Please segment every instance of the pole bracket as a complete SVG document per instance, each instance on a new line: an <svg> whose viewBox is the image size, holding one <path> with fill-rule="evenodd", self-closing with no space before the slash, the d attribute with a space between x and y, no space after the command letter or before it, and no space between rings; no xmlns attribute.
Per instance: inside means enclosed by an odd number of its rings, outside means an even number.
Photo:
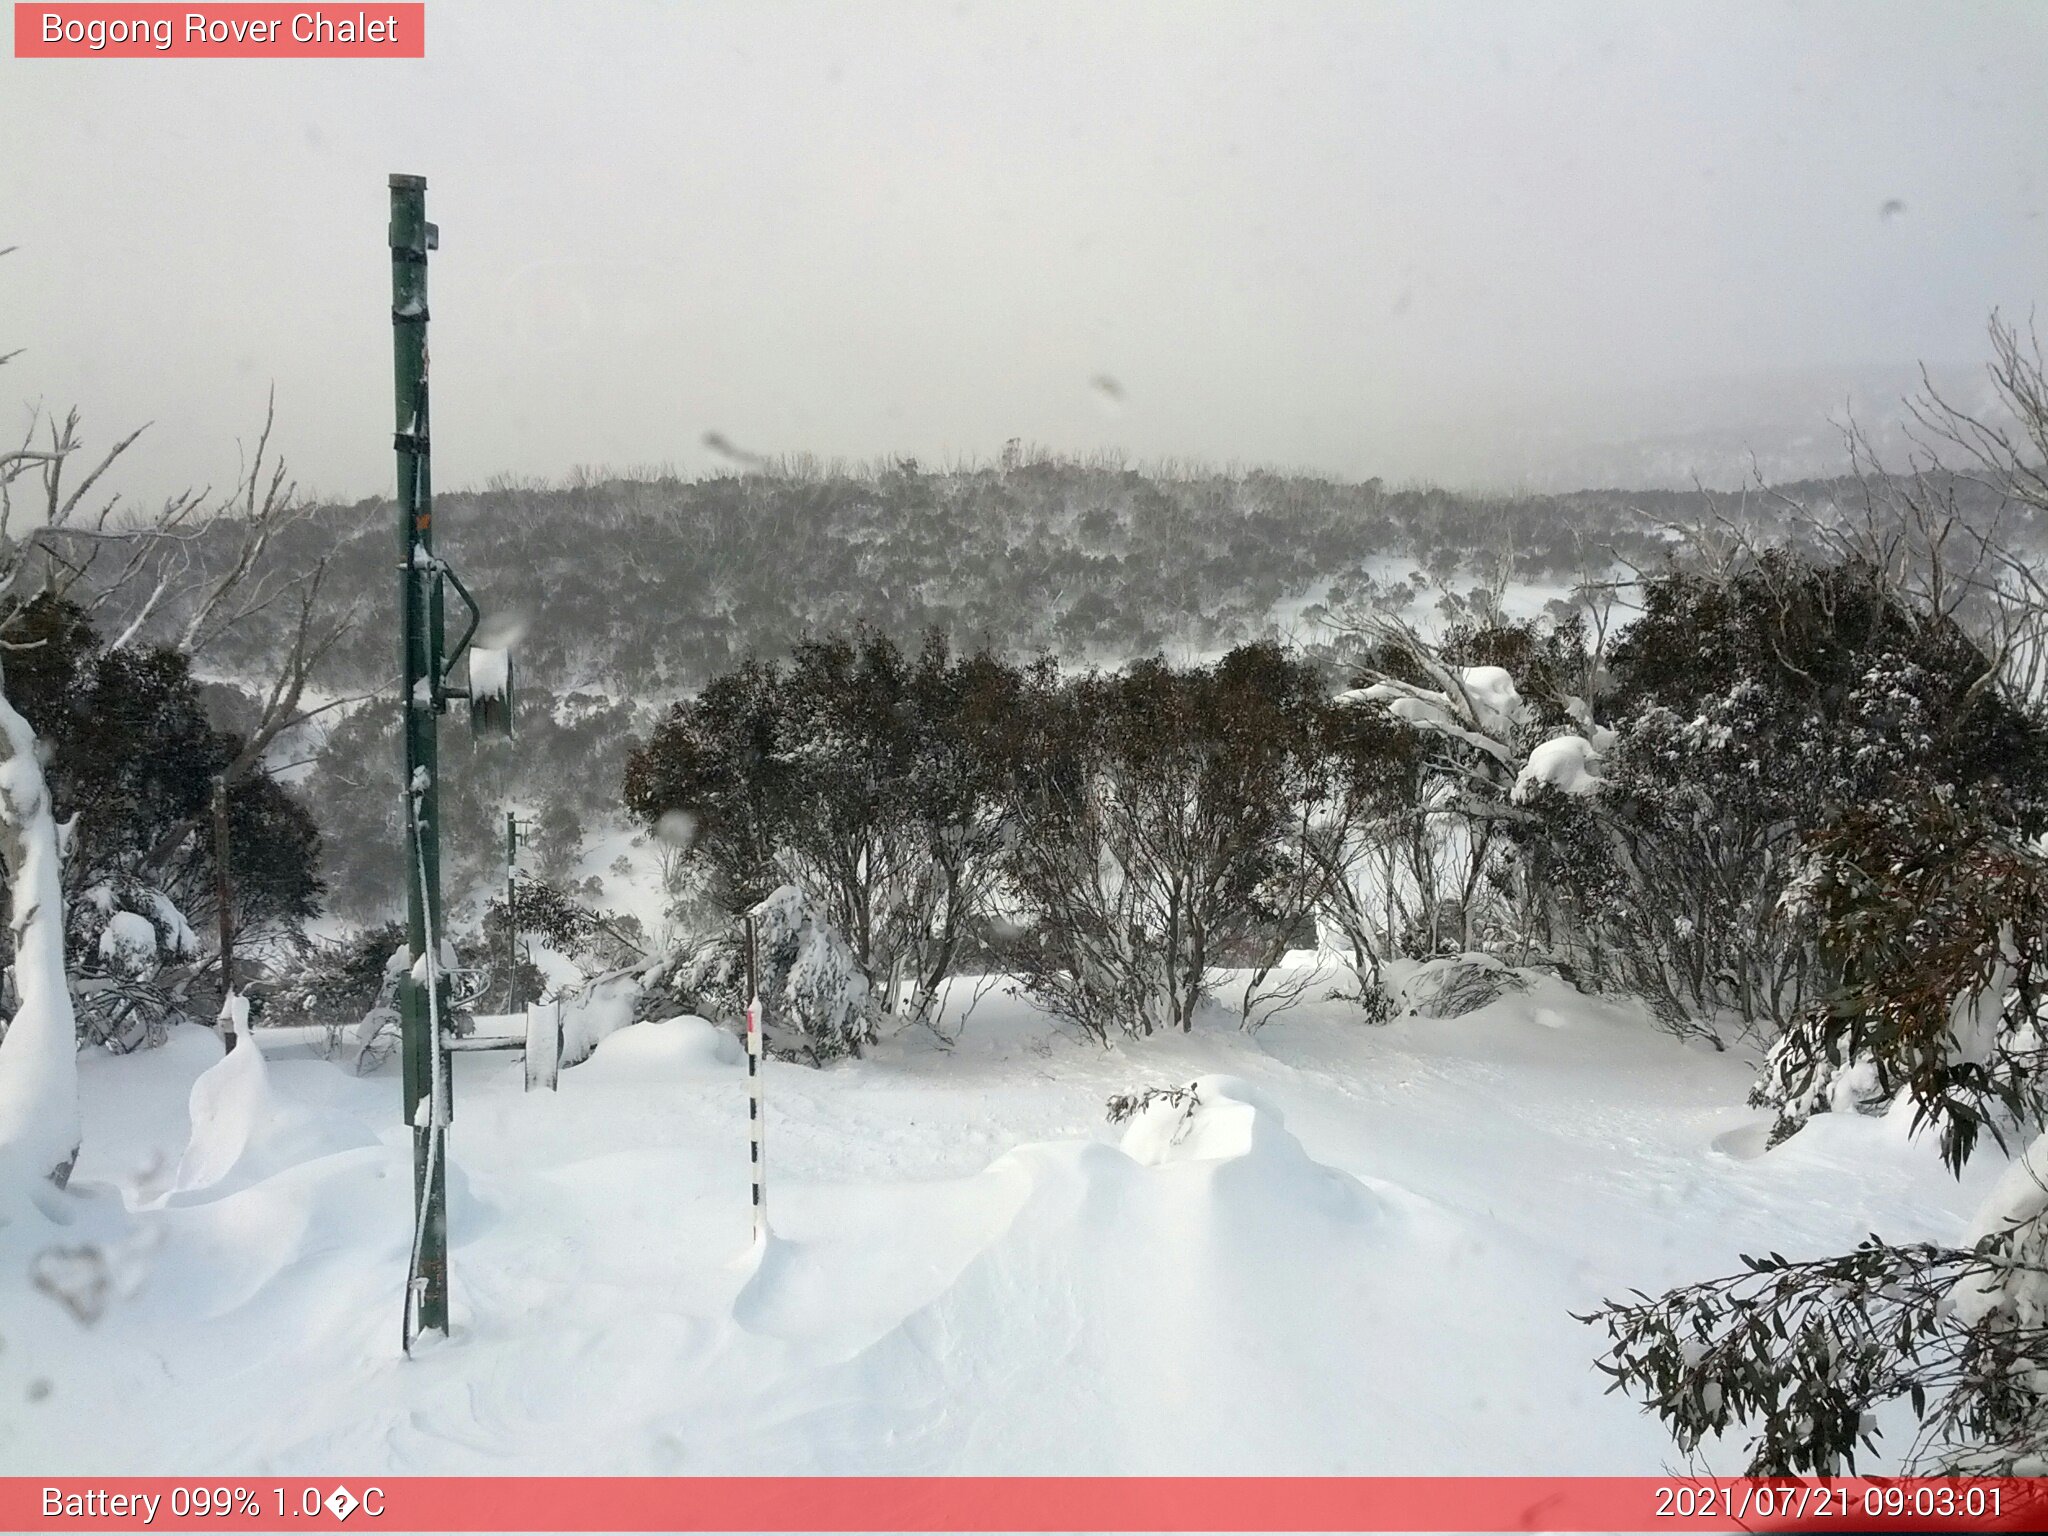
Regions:
<svg viewBox="0 0 2048 1536"><path fill-rule="evenodd" d="M444 561L439 564L439 573L454 590L469 612L469 623L457 642L444 656L440 687L444 695L451 693L448 683L456 665L467 652L480 624L481 610L471 594L450 566Z"/></svg>

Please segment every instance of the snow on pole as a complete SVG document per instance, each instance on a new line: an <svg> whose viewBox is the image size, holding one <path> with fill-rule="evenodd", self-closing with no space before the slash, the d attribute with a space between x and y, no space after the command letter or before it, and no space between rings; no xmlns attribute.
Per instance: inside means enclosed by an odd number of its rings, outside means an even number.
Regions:
<svg viewBox="0 0 2048 1536"><path fill-rule="evenodd" d="M750 913L745 926L746 971L749 999L746 1018L747 1061L748 1065L750 1153L752 1184L753 1238L757 1247L765 1242L767 1227L765 1195L765 1113L761 1070L763 1050L762 1006L758 991L758 981L755 920Z"/></svg>
<svg viewBox="0 0 2048 1536"><path fill-rule="evenodd" d="M563 1003L558 998L550 1002L526 1005L524 1011L526 1031L524 1057L525 1087L529 1092L541 1086L553 1091L558 1089L563 1040Z"/></svg>
<svg viewBox="0 0 2048 1536"><path fill-rule="evenodd" d="M400 982L402 1101L413 1144L415 1220L408 1271L402 1341L408 1355L419 1332L448 1333L445 1128L449 1117L447 1070L441 1026L438 722L443 703L444 651L442 568L433 553L427 330L427 253L437 246L437 230L424 217L425 181L419 176L395 175L389 178L396 477L400 564L400 706L406 803L407 935L412 965Z"/></svg>
<svg viewBox="0 0 2048 1536"><path fill-rule="evenodd" d="M512 731L512 707L513 667L510 649L470 645L468 655L469 695L472 728L482 737L507 737Z"/></svg>

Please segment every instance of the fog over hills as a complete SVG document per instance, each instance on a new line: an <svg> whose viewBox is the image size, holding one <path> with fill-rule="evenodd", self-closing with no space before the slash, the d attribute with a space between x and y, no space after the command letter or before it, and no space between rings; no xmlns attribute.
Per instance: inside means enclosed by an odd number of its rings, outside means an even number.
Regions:
<svg viewBox="0 0 2048 1536"><path fill-rule="evenodd" d="M1707 488L1732 492L1761 478L1773 484L1841 475L1850 460L1843 433L1853 424L1888 467L1903 468L1912 453L1910 401L1922 397L1929 385L1966 411L1997 412L1996 396L1980 365L1897 365L1785 369L1679 380L1642 379L1592 395L1560 399L1539 389L1502 402L1476 398L1465 415L1417 429L1406 449L1392 456L1387 478L1431 478L1466 489L1516 489L1562 493L1594 488ZM1436 466L1436 472L1399 468L1403 463Z"/></svg>
<svg viewBox="0 0 2048 1536"><path fill-rule="evenodd" d="M798 457L704 476L591 474L554 485L511 481L436 496L439 548L486 603L494 639L513 639L521 693L516 751L473 746L466 732L449 732L443 750L463 763L450 816L452 869L481 877L490 869L501 806L511 801L555 806L564 856L616 810L625 753L667 706L750 655L779 658L804 636L871 629L912 648L928 632L1023 659L1048 654L1070 667L1111 666L1154 654L1185 662L1269 636L1315 652L1347 617L1372 607L1434 624L1483 607L1500 588L1528 615L1581 585L1672 558L1675 530L1724 518L1781 517L1771 499L1704 488L1488 493L1263 471L1041 458L1019 444L1000 462L971 468L928 468L907 460L849 467ZM397 799L387 700L394 663L393 502L320 505L278 535L266 557L281 572L326 563L323 600L352 623L314 681L326 694L367 699L322 721L309 797L326 834L333 907L347 916L374 915L398 887L388 820ZM260 614L209 660L216 677L259 676L290 614ZM1773 485L1773 492L1822 513L1861 497L1862 483L1839 476ZM184 614L175 598L145 617L144 634L175 636ZM186 549L202 568L232 558L225 537ZM139 587L116 600L107 623L125 623L145 594Z"/></svg>

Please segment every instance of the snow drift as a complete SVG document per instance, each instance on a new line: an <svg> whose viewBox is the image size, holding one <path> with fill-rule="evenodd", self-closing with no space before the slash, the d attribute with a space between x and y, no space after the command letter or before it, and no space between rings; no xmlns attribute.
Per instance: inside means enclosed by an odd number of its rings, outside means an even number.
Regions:
<svg viewBox="0 0 2048 1536"><path fill-rule="evenodd" d="M407 1362L398 1353L398 1300L411 1228L411 1158L394 1079L321 1058L319 1036L265 1030L224 1060L210 1032L184 1025L159 1051L82 1058L87 1151L57 1220L0 1225L0 1299L9 1380L51 1384L34 1405L0 1403L0 1472L527 1474L1633 1473L1661 1465L1669 1446L1656 1423L1602 1390L1580 1313L1623 1284L1689 1277L1734 1245L1826 1250L1876 1222L1943 1235L1964 1188L1903 1144L1873 1182L1878 1211L1830 1200L1840 1169L1789 1144L1760 1159L1717 1155L1748 1078L1743 1064L1681 1047L1636 1016L1543 978L1457 1018L1402 1017L1368 1030L1345 1009L1305 1007L1280 1031L1206 1030L1112 1053L1071 1040L1025 1002L991 998L950 1049L913 1035L825 1069L766 1062L771 1242L751 1247L745 1065L729 1035L688 1016L609 1029L554 1093L526 1093L518 1061L477 1052L458 1057L450 1178L453 1337ZM1151 1080L1193 1088L1104 1131L1103 1100ZM33 1279L60 1271L112 1298L88 1327Z"/></svg>
<svg viewBox="0 0 2048 1536"><path fill-rule="evenodd" d="M589 1058L578 1070L581 1081L619 1080L645 1084L666 1078L716 1072L743 1064L744 1051L737 1037L696 1016L685 1015L624 1026L600 1038Z"/></svg>
<svg viewBox="0 0 2048 1536"><path fill-rule="evenodd" d="M283 1171L340 1152L377 1143L362 1122L281 1097L273 1089L258 1033L244 1029L235 1048L195 1080L188 1101L191 1135L162 1202L174 1206L221 1197Z"/></svg>
<svg viewBox="0 0 2048 1536"><path fill-rule="evenodd" d="M1469 1400L1475 1389L1446 1379L1437 1363L1493 1328L1510 1337L1518 1322L1499 1313L1432 1319L1433 1339L1413 1325L1447 1252L1463 1257L1472 1238L1410 1198L1389 1199L1309 1156L1266 1093L1233 1076L1197 1077L1191 1101L1157 1101L1134 1117L1118 1145L1069 1141L1026 1146L997 1159L977 1180L980 1207L1009 1209L1009 1218L928 1301L803 1390L770 1403L773 1430L738 1450L748 1471L817 1463L850 1435L891 1470L1160 1474L1357 1471L1453 1461L1471 1471L1555 1467L1554 1443L1515 1392L1477 1391L1485 1412L1468 1446L1447 1448L1430 1412L1450 1392ZM1370 1438L1338 1404L1359 1402L1406 1399L1413 1413L1374 1413ZM756 1320L772 1299L757 1292L746 1298ZM1532 1299L1545 1289L1539 1266L1529 1274Z"/></svg>

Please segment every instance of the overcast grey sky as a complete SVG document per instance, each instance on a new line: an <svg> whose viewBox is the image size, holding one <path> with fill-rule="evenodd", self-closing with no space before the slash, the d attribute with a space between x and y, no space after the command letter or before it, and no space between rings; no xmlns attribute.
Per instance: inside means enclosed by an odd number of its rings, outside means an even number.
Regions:
<svg viewBox="0 0 2048 1536"><path fill-rule="evenodd" d="M1987 311L2048 298L2048 6L2033 4L1047 3L429 3L426 61L0 61L0 246L0 350L28 349L0 375L0 401L79 402L100 435L153 418L129 481L138 493L226 477L274 379L283 441L308 486L342 496L385 492L391 475L385 173L422 172L443 241L433 269L436 481L447 487L586 464L711 466L706 431L758 451L992 457L1012 435L1054 446L1466 481L1515 477L1514 443L1550 453L1773 398L1752 382L1771 375L1827 395L1839 378L1978 360Z"/></svg>

